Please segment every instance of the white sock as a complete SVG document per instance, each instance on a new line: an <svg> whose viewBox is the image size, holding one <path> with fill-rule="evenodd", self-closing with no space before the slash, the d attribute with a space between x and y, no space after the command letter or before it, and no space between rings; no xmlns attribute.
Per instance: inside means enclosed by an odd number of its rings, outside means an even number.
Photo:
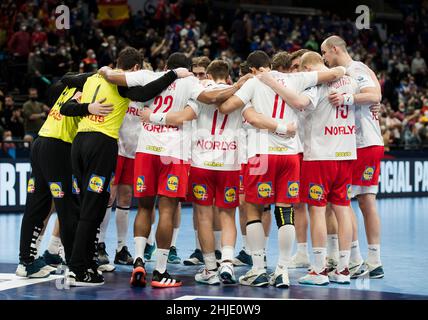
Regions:
<svg viewBox="0 0 428 320"><path fill-rule="evenodd" d="M221 231L214 231L215 243L215 250L221 251L222 248L221 243Z"/></svg>
<svg viewBox="0 0 428 320"><path fill-rule="evenodd" d="M125 209L117 207L116 210L116 218L117 238L118 240L117 251L119 251L124 247L122 246L126 246L127 242L128 231L129 219L128 217L129 209Z"/></svg>
<svg viewBox="0 0 428 320"><path fill-rule="evenodd" d="M313 248L313 260L314 258L313 268L316 273L320 273L325 269L326 265L326 251L327 251L325 247L317 247Z"/></svg>
<svg viewBox="0 0 428 320"><path fill-rule="evenodd" d="M339 244L338 235L336 234L328 234L327 237L327 257L336 261L338 261L339 257Z"/></svg>
<svg viewBox="0 0 428 320"><path fill-rule="evenodd" d="M203 253L204 262L205 262L206 269L211 270L216 270L217 268L217 264L215 254L216 253L212 252L210 253Z"/></svg>
<svg viewBox="0 0 428 320"><path fill-rule="evenodd" d="M142 258L143 262L144 260L144 250L147 242L147 238L143 237L134 237L135 250L134 263L137 258Z"/></svg>
<svg viewBox="0 0 428 320"><path fill-rule="evenodd" d="M111 205L110 207L107 207L105 215L103 220L100 226L99 241L99 243L101 243L105 242L105 237L108 226L109 223L112 210L112 209Z"/></svg>
<svg viewBox="0 0 428 320"><path fill-rule="evenodd" d="M196 249L202 250L201 249L201 248L198 235L198 231L196 229L195 232L195 243Z"/></svg>
<svg viewBox="0 0 428 320"><path fill-rule="evenodd" d="M61 244L61 240L60 238L53 235L51 235L50 241L47 249L49 253L57 255L58 253L59 255Z"/></svg>
<svg viewBox="0 0 428 320"><path fill-rule="evenodd" d="M344 250L339 252L339 259L337 269L340 272L349 267L350 254L350 250Z"/></svg>
<svg viewBox="0 0 428 320"><path fill-rule="evenodd" d="M43 238L44 235L40 234L42 235L39 235L36 241L35 246L37 252L35 257L37 258L39 256L40 252L40 246L42 242Z"/></svg>
<svg viewBox="0 0 428 320"><path fill-rule="evenodd" d="M167 262L169 253L169 249L159 249L159 247L156 253L157 257L156 261L156 265L155 270L159 271L162 275L166 270Z"/></svg>
<svg viewBox="0 0 428 320"><path fill-rule="evenodd" d="M155 243L155 237L156 229L154 228L154 224L153 226L152 224L151 229L149 236L147 240L147 244L152 245Z"/></svg>
<svg viewBox="0 0 428 320"><path fill-rule="evenodd" d="M368 247L368 252L367 263L371 265L372 266L376 266L376 267L381 265L380 250L380 244L369 244Z"/></svg>
<svg viewBox="0 0 428 320"><path fill-rule="evenodd" d="M247 224L246 229L247 236L247 240L253 261L253 265L252 269L257 270L264 270L264 246L265 238L264 233L263 226L261 222L254 222L256 223Z"/></svg>
<svg viewBox="0 0 428 320"><path fill-rule="evenodd" d="M243 244L242 249L248 254L250 254L250 252L247 241L247 237L246 235L242 235L242 242Z"/></svg>
<svg viewBox="0 0 428 320"><path fill-rule="evenodd" d="M359 263L364 260L363 259L361 255L360 249L359 246L359 241L358 240L354 241L353 241L351 245L351 250L350 261L354 262L355 263Z"/></svg>
<svg viewBox="0 0 428 320"><path fill-rule="evenodd" d="M268 243L269 237L266 237L265 235L264 242L264 249L266 253L268 248Z"/></svg>
<svg viewBox="0 0 428 320"><path fill-rule="evenodd" d="M279 252L278 265L285 267L289 267L288 266L291 260L292 250L294 242L295 236L295 229L294 225L284 225L279 228L278 233L278 244Z"/></svg>
<svg viewBox="0 0 428 320"><path fill-rule="evenodd" d="M232 261L233 261L234 255L234 247L232 246L223 246L222 249L222 261L227 261L225 260Z"/></svg>
<svg viewBox="0 0 428 320"><path fill-rule="evenodd" d="M308 246L307 242L303 242L305 243L297 243L297 254L300 255L304 255L308 256L309 255L308 252Z"/></svg>
<svg viewBox="0 0 428 320"><path fill-rule="evenodd" d="M179 228L174 228L173 231L172 239L171 242L171 246L170 244L171 248L173 245L175 248L176 244L176 241L178 236Z"/></svg>

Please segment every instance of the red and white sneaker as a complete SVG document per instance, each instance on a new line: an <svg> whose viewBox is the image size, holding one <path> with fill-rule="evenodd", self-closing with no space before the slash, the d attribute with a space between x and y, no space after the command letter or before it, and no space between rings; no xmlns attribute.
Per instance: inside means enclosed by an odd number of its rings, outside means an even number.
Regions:
<svg viewBox="0 0 428 320"><path fill-rule="evenodd" d="M138 257L135 261L134 264L134 268L131 277L130 282L131 286L136 287L145 287L146 285L146 274L145 265L142 259L143 258Z"/></svg>
<svg viewBox="0 0 428 320"><path fill-rule="evenodd" d="M337 268L336 269L330 272L329 272L328 276L330 281L333 282L341 284L350 284L350 282L351 276L348 268L346 268L339 272Z"/></svg>
<svg viewBox="0 0 428 320"><path fill-rule="evenodd" d="M166 271L162 274L158 271L154 269L152 279L151 286L155 288L163 288L178 287L182 286L182 284L181 280L177 279L172 276Z"/></svg>
<svg viewBox="0 0 428 320"><path fill-rule="evenodd" d="M311 268L311 271L306 275L300 278L298 281L301 284L311 285L324 286L329 284L329 279L327 269L326 267L322 272L319 273L315 272L313 268Z"/></svg>

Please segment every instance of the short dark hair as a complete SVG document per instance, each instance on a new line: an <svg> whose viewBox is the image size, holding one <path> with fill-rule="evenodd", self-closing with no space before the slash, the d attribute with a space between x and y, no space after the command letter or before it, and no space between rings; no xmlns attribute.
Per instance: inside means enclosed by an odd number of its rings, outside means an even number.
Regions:
<svg viewBox="0 0 428 320"><path fill-rule="evenodd" d="M208 57L204 56L199 57L193 58L192 63L192 68L195 67L202 67L206 69L207 69L211 62L211 61Z"/></svg>
<svg viewBox="0 0 428 320"><path fill-rule="evenodd" d="M271 66L271 62L269 57L265 52L260 50L257 50L253 52L247 57L247 63L249 68L254 68L258 69L262 67L269 67Z"/></svg>
<svg viewBox="0 0 428 320"><path fill-rule="evenodd" d="M240 64L240 75L243 76L247 74L251 73L251 70L250 70L246 61L245 61Z"/></svg>
<svg viewBox="0 0 428 320"><path fill-rule="evenodd" d="M285 69L287 69L287 66L289 62L290 55L289 53L285 51L282 51L275 54L272 59L272 68L273 70L277 70L281 67Z"/></svg>
<svg viewBox="0 0 428 320"><path fill-rule="evenodd" d="M176 52L172 54L171 54L168 59L166 64L166 68L170 70L182 67L187 69L190 70L191 66L191 59L187 57L184 53Z"/></svg>
<svg viewBox="0 0 428 320"><path fill-rule="evenodd" d="M301 58L306 52L310 52L312 50L304 49L300 49L290 54L289 59L287 65L287 69L289 69L291 67L292 61L296 59L297 58Z"/></svg>
<svg viewBox="0 0 428 320"><path fill-rule="evenodd" d="M227 79L229 75L230 71L229 65L227 62L218 59L213 61L208 65L206 72L211 75L214 80L220 80Z"/></svg>
<svg viewBox="0 0 428 320"><path fill-rule="evenodd" d="M143 58L140 52L136 49L132 47L127 47L120 51L120 52L117 59L117 68L123 69L124 70L128 70L132 68L136 65L142 66Z"/></svg>

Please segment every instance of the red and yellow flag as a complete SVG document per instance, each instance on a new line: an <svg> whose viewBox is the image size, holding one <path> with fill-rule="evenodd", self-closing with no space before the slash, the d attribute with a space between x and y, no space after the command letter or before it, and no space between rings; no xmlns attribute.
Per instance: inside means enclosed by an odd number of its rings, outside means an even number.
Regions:
<svg viewBox="0 0 428 320"><path fill-rule="evenodd" d="M100 20L103 26L109 26L113 27L118 26L124 22L129 19L129 9L127 0L97 0L98 8L98 14L97 19Z"/></svg>

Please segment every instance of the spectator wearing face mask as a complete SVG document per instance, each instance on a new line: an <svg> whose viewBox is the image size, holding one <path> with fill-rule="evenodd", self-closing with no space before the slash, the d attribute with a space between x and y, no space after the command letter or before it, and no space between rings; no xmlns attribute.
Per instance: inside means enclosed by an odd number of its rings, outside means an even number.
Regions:
<svg viewBox="0 0 428 320"><path fill-rule="evenodd" d="M96 55L94 51L95 50L89 49L86 53L86 58L84 58L81 62L79 68L79 73L96 72L98 69L98 64L96 59Z"/></svg>
<svg viewBox="0 0 428 320"><path fill-rule="evenodd" d="M23 108L23 114L25 121L25 133L30 135L36 138L38 132L42 126L49 112L49 107L41 102L37 101L38 97L38 91L34 88L29 88L29 100L24 103Z"/></svg>

